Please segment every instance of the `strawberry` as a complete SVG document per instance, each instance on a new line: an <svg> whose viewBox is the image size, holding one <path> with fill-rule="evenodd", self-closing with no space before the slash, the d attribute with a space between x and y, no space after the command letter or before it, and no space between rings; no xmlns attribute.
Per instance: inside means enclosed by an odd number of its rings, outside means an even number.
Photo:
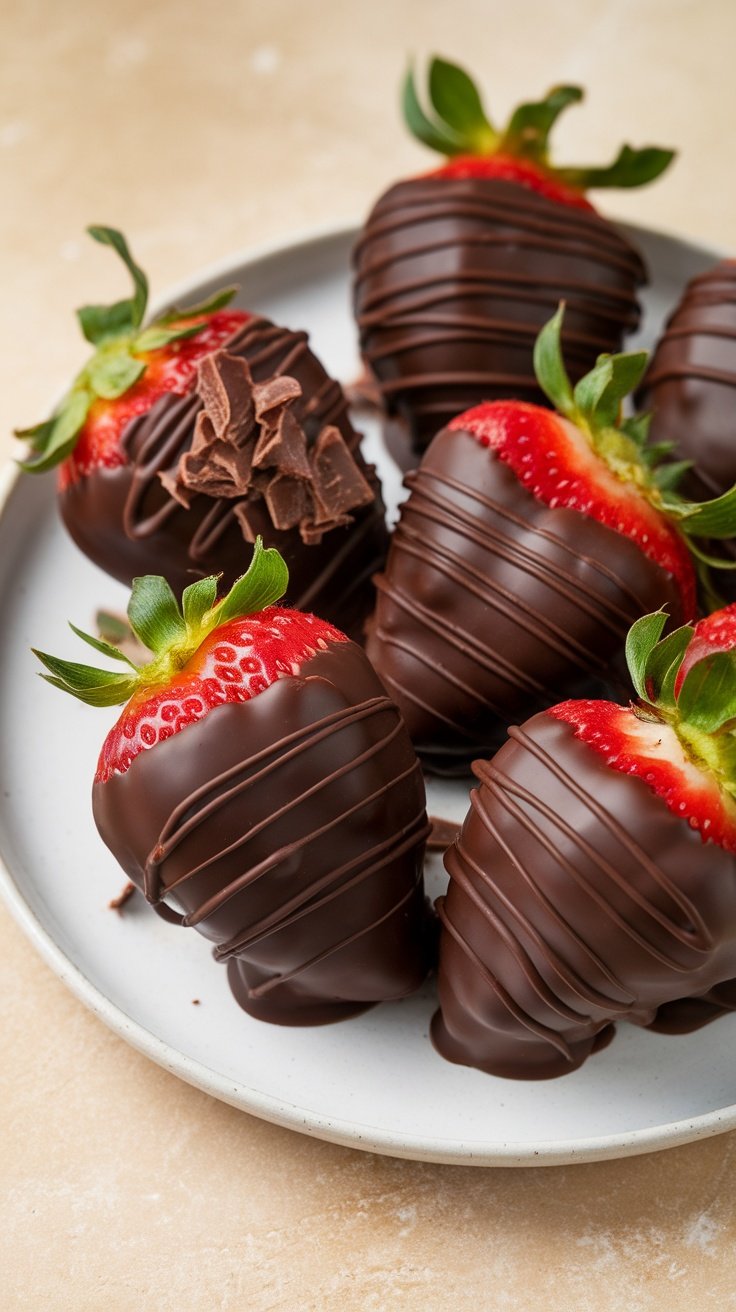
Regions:
<svg viewBox="0 0 736 1312"><path fill-rule="evenodd" d="M646 353L601 357L596 367L573 388L561 358L562 307L540 334L534 351L537 379L557 413L522 402L500 401L483 404L461 415L436 437L416 472L407 477L410 496L403 506L384 574L377 579L378 599L367 650L386 687L397 700L418 750L434 765L464 765L473 756L493 748L508 721L615 677L628 626L642 614L667 602L676 623L693 617L696 605L696 569L712 559L697 544L697 537L729 537L736 529L736 490L703 505L685 501L672 489L683 465L663 462L668 447L647 445L647 417L621 418L621 399L638 382L646 365Z"/></svg>
<svg viewBox="0 0 736 1312"><path fill-rule="evenodd" d="M433 1021L434 1044L448 1059L512 1078L544 1078L572 1071L612 1037L614 1023L622 1019L671 1033L693 1029L732 1007L736 964L736 607L731 606L701 625L682 627L661 638L667 616L660 612L643 617L630 629L626 653L638 700L628 706L590 700L564 702L510 730L509 740L491 761L474 764L479 783L461 833L444 860L451 878L448 895L438 906L442 923L439 985L441 1009Z"/></svg>
<svg viewBox="0 0 736 1312"><path fill-rule="evenodd" d="M565 349L574 381L591 369L599 353L619 350L624 333L636 328L640 316L635 290L647 278L639 253L592 206L584 194L589 187L638 186L660 175L674 156L668 149L623 147L612 165L602 168L556 168L549 158L549 135L561 111L584 96L579 86L556 86L540 101L519 105L503 131L492 126L473 81L462 69L436 58L429 69L430 113L422 108L411 71L403 87L404 117L414 136L449 159L441 168L393 186L374 206L355 249L355 308L366 367L376 378L388 414L408 429L408 438L389 430L400 461L406 468L452 416L480 401L508 397L543 403L531 366L534 338L561 298L568 302Z"/></svg>
<svg viewBox="0 0 736 1312"><path fill-rule="evenodd" d="M283 553L290 568L290 601L304 608L317 608L356 636L374 600L370 575L384 560L387 541L384 510L374 471L364 463L343 393L309 349L307 336L276 326L263 317L226 307L235 289L220 292L203 305L168 312L144 329L148 283L119 231L97 227L90 234L119 253L133 280L133 296L109 307L87 306L78 312L82 329L96 350L51 419L22 433L35 454L24 467L38 473L58 465L59 504L64 521L75 542L94 562L126 584L142 573L162 572L179 592L194 578L221 572L229 585L242 573L246 547L260 534Z"/></svg>
<svg viewBox="0 0 736 1312"><path fill-rule="evenodd" d="M226 963L237 1001L254 1016L284 1024L321 1023L414 990L426 972L425 909L422 887L422 854L428 830L421 772L397 709L385 694L361 649L326 621L275 604L288 585L283 559L258 539L250 568L218 602L216 577L196 581L184 590L180 607L164 578L149 575L134 582L128 613L133 634L154 654L149 664L137 665L108 643L74 630L88 645L125 665L121 672L97 669L38 652L51 684L94 706L126 705L102 746L93 788L93 810L98 829L130 879L165 916L196 927L216 945L215 958Z"/></svg>
<svg viewBox="0 0 736 1312"><path fill-rule="evenodd" d="M113 228L96 225L88 228L89 235L100 244L110 246L120 257L133 280L133 296L109 306L87 305L77 311L83 334L95 350L51 418L31 428L17 430L17 436L29 442L33 454L24 467L29 472L43 472L58 465L61 490L99 469L113 469L127 461L120 441L124 429L134 417L147 413L160 398L168 394L184 395L192 391L199 361L233 336L250 317L241 311L225 310L237 290L228 287L200 305L167 312L144 329L143 324L148 298L148 278L134 261L123 234Z"/></svg>
<svg viewBox="0 0 736 1312"><path fill-rule="evenodd" d="M677 306L672 310L652 357L640 391L641 405L653 410L652 438L673 441L679 455L693 463L687 475L688 493L696 497L721 495L736 479L736 444L734 440L733 413L736 400L736 260L724 259L689 281Z"/></svg>

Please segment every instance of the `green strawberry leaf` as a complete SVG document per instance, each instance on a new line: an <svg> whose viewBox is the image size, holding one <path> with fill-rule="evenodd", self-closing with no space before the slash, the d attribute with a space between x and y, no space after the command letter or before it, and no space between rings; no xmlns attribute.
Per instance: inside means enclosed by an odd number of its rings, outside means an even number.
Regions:
<svg viewBox="0 0 736 1312"><path fill-rule="evenodd" d="M132 590L127 612L132 629L141 642L156 655L160 655L172 647L186 643L187 629L175 596L168 582L162 576L148 575L133 579Z"/></svg>
<svg viewBox="0 0 736 1312"><path fill-rule="evenodd" d="M87 305L77 309L76 314L84 336L92 345L99 346L108 341L129 335L136 328L132 317L131 300L124 300L108 306L102 305Z"/></svg>
<svg viewBox="0 0 736 1312"><path fill-rule="evenodd" d="M657 178L664 172L675 157L676 151L654 147L635 149L623 144L614 162L606 167L555 168L555 175L575 188L586 190L592 188L617 187L628 188L641 186Z"/></svg>
<svg viewBox="0 0 736 1312"><path fill-rule="evenodd" d="M45 451L54 429L56 418L52 418L31 427L23 429L18 428L13 430L14 436L28 443L35 452L41 454Z"/></svg>
<svg viewBox="0 0 736 1312"><path fill-rule="evenodd" d="M575 407L594 429L617 427L622 401L639 383L645 370L648 357L646 352L600 355L594 368L579 381L574 390Z"/></svg>
<svg viewBox="0 0 736 1312"><path fill-rule="evenodd" d="M450 156L461 154L467 148L464 139L443 124L435 123L428 118L421 107L415 88L413 71L411 67L407 72L402 89L402 106L405 122L414 136L425 145L443 155Z"/></svg>
<svg viewBox="0 0 736 1312"><path fill-rule="evenodd" d="M51 422L52 428L46 439L43 452L38 459L32 459L20 465L25 472L42 473L55 466L68 456L74 448L78 435L84 424L93 398L91 392L80 388L71 392L66 399L64 406Z"/></svg>
<svg viewBox="0 0 736 1312"><path fill-rule="evenodd" d="M114 706L126 703L137 689L137 681L121 676L117 683L91 688L83 689L73 688L61 678L48 674L41 674L42 678L51 685L76 697L86 704L99 708Z"/></svg>
<svg viewBox="0 0 736 1312"><path fill-rule="evenodd" d="M687 502L681 499L668 504L668 509L680 519L679 529L689 537L693 536L723 539L736 536L736 484L718 498L702 503Z"/></svg>
<svg viewBox="0 0 736 1312"><path fill-rule="evenodd" d="M569 105L580 102L584 96L583 90L577 85L553 87L541 101L523 103L515 110L502 136L499 149L520 157L528 158L546 164L548 156L548 141L551 130L561 112Z"/></svg>
<svg viewBox="0 0 736 1312"><path fill-rule="evenodd" d="M497 143L497 135L484 110L478 90L469 75L461 68L440 58L433 58L430 64L428 81L430 102L440 121L466 143L468 149L477 154L491 153Z"/></svg>
<svg viewBox="0 0 736 1312"><path fill-rule="evenodd" d="M73 623L69 622L69 626L74 633L82 640L98 652L111 658L125 663L134 670L138 668L123 652L103 639L95 637L85 632L77 627Z"/></svg>
<svg viewBox="0 0 736 1312"><path fill-rule="evenodd" d="M710 569L715 569L729 571L736 569L736 560L729 557L712 555L704 550L695 539L687 538L687 547L696 560ZM722 600L712 609L719 609L725 604Z"/></svg>
<svg viewBox="0 0 736 1312"><path fill-rule="evenodd" d="M138 352L145 353L161 349L174 341L192 337L201 333L206 326L205 321L172 329L158 323L152 325L137 336L132 345L132 349Z"/></svg>
<svg viewBox="0 0 736 1312"><path fill-rule="evenodd" d="M577 414L572 385L565 367L561 345L561 332L566 304L561 302L554 316L544 326L536 338L533 357L535 373L540 387L559 413L573 420Z"/></svg>
<svg viewBox="0 0 736 1312"><path fill-rule="evenodd" d="M195 305L182 308L175 307L158 317L155 325L163 325L198 316L210 315L227 306L237 293L240 288L236 285L222 289L203 301Z"/></svg>
<svg viewBox="0 0 736 1312"><path fill-rule="evenodd" d="M185 588L182 595L182 608L184 620L188 630L194 633L202 624L203 618L216 605L218 580L216 576L210 576L193 582Z"/></svg>
<svg viewBox="0 0 736 1312"><path fill-rule="evenodd" d="M644 682L646 690L646 700L658 706L673 710L675 706L674 685L684 655L693 635L693 625L684 625L656 643L646 660Z"/></svg>
<svg viewBox="0 0 736 1312"><path fill-rule="evenodd" d="M736 716L736 652L713 652L696 663L688 673L680 690L677 706L681 719L694 728L704 733L715 733Z"/></svg>
<svg viewBox="0 0 736 1312"><path fill-rule="evenodd" d="M653 481L656 487L665 492L675 491L684 474L692 467L694 462L690 460L681 460L658 465L652 472ZM672 448L672 444L666 443L660 443L652 446L644 455L648 456L652 455L652 463L656 462L660 453L667 455Z"/></svg>
<svg viewBox="0 0 736 1312"><path fill-rule="evenodd" d="M629 672L636 692L643 700L649 700L646 685L646 677L647 663L653 650L660 638L668 618L664 611L658 611L642 617L631 626L626 639L625 652Z"/></svg>
<svg viewBox="0 0 736 1312"><path fill-rule="evenodd" d="M652 412L643 412L626 418L620 424L621 431L633 441L642 450L642 456L648 463L652 463L652 452L658 452L661 448L664 455L664 448L671 451L673 443L661 443L656 446L647 446L648 435L652 419Z"/></svg>
<svg viewBox="0 0 736 1312"><path fill-rule="evenodd" d="M277 550L273 548L264 549L260 535L254 544L253 555L248 571L236 581L228 594L210 613L206 621L209 629L235 618L259 611L279 600L285 594L288 584L288 568Z"/></svg>
<svg viewBox="0 0 736 1312"><path fill-rule="evenodd" d="M660 472L659 467L663 461L668 461L661 475L663 487L667 487L670 482L674 487L684 471L674 467L680 462L675 462L669 459L674 448L674 443L668 441L656 442L640 448L641 458L652 474L653 481L658 485L657 476ZM625 426L621 424L621 429L625 432Z"/></svg>
<svg viewBox="0 0 736 1312"><path fill-rule="evenodd" d="M119 302L118 306L129 305L130 324L133 329L139 327L144 318L148 297L148 281L146 275L133 259L125 238L119 230L101 225L92 225L87 228L88 234L98 243L109 246L116 251L130 273L134 288L133 297L127 302Z"/></svg>
<svg viewBox="0 0 736 1312"><path fill-rule="evenodd" d="M126 702L138 686L138 679L115 671L107 671L55 657L33 648L34 654L49 671L50 675L41 675L49 682L90 705L99 706L108 706Z"/></svg>
<svg viewBox="0 0 736 1312"><path fill-rule="evenodd" d="M142 375L146 367L144 362L136 359L124 348L111 352L100 352L91 359L85 371L89 383L96 395L104 399L111 400L125 394Z"/></svg>

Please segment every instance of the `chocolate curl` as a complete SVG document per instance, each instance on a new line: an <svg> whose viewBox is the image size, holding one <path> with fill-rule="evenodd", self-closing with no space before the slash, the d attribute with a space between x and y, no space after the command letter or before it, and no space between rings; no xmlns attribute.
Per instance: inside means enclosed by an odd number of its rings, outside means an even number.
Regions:
<svg viewBox="0 0 736 1312"><path fill-rule="evenodd" d="M165 472L159 475L163 485L173 498L188 509L193 495L202 493L211 497L231 499L242 496L250 486L253 455L257 430L252 378L246 360L221 350L203 359L198 368L197 389L204 408L198 413L191 450L183 453L175 473Z"/></svg>
<svg viewBox="0 0 736 1312"><path fill-rule="evenodd" d="M313 518L300 524L301 540L310 545L320 541L324 533L352 522L346 511L373 501L373 491L357 465L340 432L336 427L327 425L321 430L310 457L314 511Z"/></svg>

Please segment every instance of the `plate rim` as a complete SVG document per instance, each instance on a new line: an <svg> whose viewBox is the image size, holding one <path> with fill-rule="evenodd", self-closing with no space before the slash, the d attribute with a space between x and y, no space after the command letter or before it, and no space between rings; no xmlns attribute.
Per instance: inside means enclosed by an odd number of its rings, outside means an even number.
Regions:
<svg viewBox="0 0 736 1312"><path fill-rule="evenodd" d="M232 1106L274 1124L344 1147L437 1164L516 1167L568 1165L628 1157L677 1146L736 1128L736 1104L652 1127L573 1139L540 1140L535 1147L525 1142L497 1139L466 1143L462 1138L398 1135L371 1125L326 1116L228 1078L161 1039L115 1004L70 960L35 914L0 853L0 896L18 926L61 982L105 1025L135 1049L178 1078ZM360 227L353 223L327 224L295 232L241 250L203 266L155 298L150 311L154 314L209 281L231 276L234 268L245 269L278 255L320 244L355 238ZM665 230L629 223L616 223L634 238L663 238L714 260L722 259L726 252ZM23 473L12 456L0 464L0 518L19 483Z"/></svg>

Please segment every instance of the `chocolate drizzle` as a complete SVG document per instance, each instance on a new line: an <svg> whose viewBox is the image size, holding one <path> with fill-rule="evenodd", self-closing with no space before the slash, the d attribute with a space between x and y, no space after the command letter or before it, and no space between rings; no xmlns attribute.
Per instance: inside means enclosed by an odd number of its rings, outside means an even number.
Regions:
<svg viewBox="0 0 736 1312"><path fill-rule="evenodd" d="M63 518L75 542L101 567L124 583L143 573L164 573L176 591L208 573L222 573L225 588L248 566L250 541L259 533L285 556L290 573L289 603L303 609L313 609L357 637L373 600L371 575L383 562L387 544L384 510L375 473L361 458L358 435L350 424L344 395L310 350L306 333L292 332L253 316L226 346L227 361L246 361L257 390L264 426L255 418L260 434L272 434L262 445L259 459L274 459L273 443L293 421L304 435L311 478L310 504L316 512L304 521L304 531L311 544L306 548L298 521L291 527L275 527L274 518L284 523L285 501L276 487L263 499L274 479L257 474L262 487L235 491L244 473L243 460L237 456L245 422L236 414L233 388L244 382L227 372L237 366L225 365L227 379L217 383L208 367L204 376L210 383L208 406L214 406L215 419L205 420L202 399L196 394L162 396L148 412L130 421L121 440L127 462L115 469L98 469L67 487L59 498ZM207 445L213 454L214 497L204 490L209 471L197 465ZM269 395L274 405L280 399L282 421L269 422ZM224 423L230 436L219 440L215 427ZM197 453L192 452L195 430L201 435ZM346 491L352 514L345 511Z"/></svg>
<svg viewBox="0 0 736 1312"><path fill-rule="evenodd" d="M535 499L495 455L465 432L445 430L436 437L417 470L406 478L410 493L393 538L385 574L377 577L378 601L369 629L367 652L388 691L398 703L416 747L434 769L464 768L475 755L488 754L501 740L508 722L571 696L592 695L614 679L628 628L640 615L667 603L675 623L684 619L675 580L628 539L574 511L548 507Z"/></svg>
<svg viewBox="0 0 736 1312"><path fill-rule="evenodd" d="M489 179L452 179L425 177L398 183L376 203L354 252L356 314L364 359L378 382L388 412L408 421L414 451L421 452L437 431L453 417L480 401L508 397L547 404L535 380L531 355L536 335L563 299L567 304L563 343L568 368L575 381L592 367L599 353L619 350L623 334L636 328L640 313L635 291L646 279L640 254L599 215L555 203L525 187Z"/></svg>
<svg viewBox="0 0 736 1312"><path fill-rule="evenodd" d="M215 958L228 964L230 981L242 1006L256 1016L281 1023L317 1023L359 1010L375 1001L404 995L417 987L427 970L426 916L421 877L423 845L429 832L421 771L395 706L388 700L362 652L353 644L339 643L309 659L298 677L282 679L249 702L219 707L198 723L135 759L126 773L94 786L94 812L102 836L150 903L178 911L183 924L193 926L216 944Z"/></svg>
<svg viewBox="0 0 736 1312"><path fill-rule="evenodd" d="M670 316L646 374L639 399L642 407L653 411L651 433L653 441L674 441L679 458L694 460L695 467L687 476L687 492L698 498L720 496L736 482L736 261L727 259L689 282L679 303Z"/></svg>
<svg viewBox="0 0 736 1312"><path fill-rule="evenodd" d="M450 1060L514 1078L545 1078L571 1071L608 1040L618 1019L667 1030L693 1028L734 1005L721 985L736 975L736 863L731 855L702 839L684 820L674 816L641 779L614 772L563 723L542 713L509 733L509 740L493 760L473 766L479 782L459 838L444 859L451 880L446 898L437 905L442 923L439 987L441 1009L433 1020L432 1037L440 1052Z"/></svg>

